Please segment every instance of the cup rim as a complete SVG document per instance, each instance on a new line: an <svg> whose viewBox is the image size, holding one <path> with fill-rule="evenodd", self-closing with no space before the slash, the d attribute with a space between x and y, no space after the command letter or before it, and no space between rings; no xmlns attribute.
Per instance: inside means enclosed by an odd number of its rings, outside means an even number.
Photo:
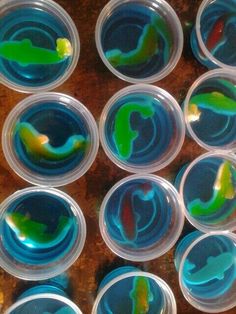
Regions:
<svg viewBox="0 0 236 314"><path fill-rule="evenodd" d="M201 17L204 10L212 0L203 0L199 7L196 18L196 22L195 27L197 37L200 49L202 50L204 54L207 58L208 59L219 67L222 68L229 70L234 70L235 72L236 66L231 66L224 63L220 61L211 54L204 43L201 33Z"/></svg>
<svg viewBox="0 0 236 314"><path fill-rule="evenodd" d="M10 264L8 260L4 260L5 254L1 251L0 258L0 266L8 273L12 275L17 278L30 281L43 280L49 279L58 275L67 270L77 259L81 254L85 243L87 230L86 223L83 213L80 207L74 199L63 191L54 188L33 186L34 187L30 187L16 191L1 202L0 207L0 221L1 221L9 205L20 197L31 193L32 192L44 192L44 193L56 196L70 204L70 208L77 220L77 224L80 223L80 236L76 240L76 244L71 251L67 253L67 256L64 261L61 262L60 269L58 269L58 265L54 266L51 266L51 269L47 268L36 270L34 269L29 271L28 269L24 270L23 271L23 267L14 267L14 262ZM23 266L23 262L19 263Z"/></svg>
<svg viewBox="0 0 236 314"><path fill-rule="evenodd" d="M26 86L19 84L15 83L8 79L0 73L0 83L9 88L16 91L24 93L37 93L52 90L61 85L69 78L74 71L77 65L79 59L80 53L80 39L78 31L76 26L74 22L70 16L65 9L53 0L37 0L37 5L45 5L51 7L56 15L60 14L59 19L65 21L67 26L69 26L73 42L73 53L70 64L66 70L66 72L54 81L44 86L44 85L36 87L32 86ZM14 0L8 0L7 6L11 4L11 3L15 3L19 6L24 5L24 3L31 3L32 6L32 1L26 0L22 0L21 2Z"/></svg>
<svg viewBox="0 0 236 314"><path fill-rule="evenodd" d="M191 162L190 163L185 170L181 179L179 190L180 200L182 207L185 216L192 226L193 226L197 229L205 233L226 232L232 232L236 230L236 222L234 228L233 226L226 229L222 229L218 227L217 228L217 229L210 226L206 226L202 223L200 223L189 214L185 204L184 197L184 187L186 180L186 179L190 172L193 167L201 161L205 159L213 157L225 159L235 163L236 165L236 157L233 153L229 153L223 152L219 150L220 151L215 151L207 152L201 155L195 159Z"/></svg>
<svg viewBox="0 0 236 314"><path fill-rule="evenodd" d="M218 313L223 311L227 311L231 309L236 306L236 301L235 299L234 303L219 310L215 309L207 308L198 304L198 302L194 300L192 301L190 297L189 296L190 294L187 289L185 289L181 279L185 260L192 248L201 241L208 237L213 236L224 236L229 238L233 241L236 241L236 234L231 233L231 232L222 231L218 231L216 232L206 233L202 235L201 235L190 244L183 255L180 262L179 267L178 275L179 283L180 288L184 297L192 306L201 311L208 313Z"/></svg>
<svg viewBox="0 0 236 314"><path fill-rule="evenodd" d="M130 261L139 262L143 262L152 260L157 258L163 255L169 251L173 247L177 241L182 231L184 224L184 219L185 219L180 201L179 194L173 185L168 181L162 177L151 174L135 174L124 178L119 181L114 185L110 189L105 196L100 207L99 216L99 225L100 233L103 239L109 250L110 250L116 255ZM175 212L178 213L178 217L179 221L176 225L176 230L173 236L164 247L161 251L152 248L150 252L141 252L141 254L137 252L135 255L129 252L128 253L128 249L121 249L119 245L109 237L104 226L104 215L106 206L108 201L115 191L121 186L126 183L133 181L139 179L146 179L156 183L156 184L161 185L166 189L170 190L174 197L177 205L179 208L175 208ZM147 247L147 251L150 249Z"/></svg>
<svg viewBox="0 0 236 314"><path fill-rule="evenodd" d="M13 171L24 180L35 185L55 187L66 185L78 179L86 173L92 165L95 160L99 146L99 136L96 122L90 111L78 100L68 95L54 92L46 92L31 95L19 102L10 112L5 120L2 131L2 147L5 158ZM9 138L11 135L10 129L21 113L28 108L43 101L61 101L63 106L69 105L75 109L77 113L81 115L86 122L92 139L89 151L80 164L69 172L61 175L54 175L50 176L32 173L31 170L24 166L14 154L11 143L9 143Z"/></svg>
<svg viewBox="0 0 236 314"><path fill-rule="evenodd" d="M104 107L102 112L100 116L99 125L99 132L100 142L103 149L108 158L116 165L122 169L132 173L152 173L160 170L164 168L172 162L176 158L180 151L183 145L185 137L185 126L183 114L181 109L177 101L170 93L163 89L159 87L153 85L147 84L135 84L121 89L112 96L108 101ZM175 111L176 115L175 116L176 121L180 120L179 126L181 127L179 132L180 136L178 143L175 148L172 154L167 158L163 160L162 156L162 162L158 162L154 161L146 166L142 165L134 165L122 162L121 160L114 156L107 144L105 137L105 121L108 113L117 100L125 96L135 92L140 93L140 92L154 94L163 96L169 100L169 108Z"/></svg>
<svg viewBox="0 0 236 314"><path fill-rule="evenodd" d="M66 297L59 295L51 293L39 293L37 294L25 297L17 301L6 310L5 314L11 314L13 310L17 309L17 308L25 303L36 300L45 298L54 300L59 301L68 305L74 310L76 314L82 314L82 313L76 304L74 303Z"/></svg>
<svg viewBox="0 0 236 314"><path fill-rule="evenodd" d="M92 314L97 314L97 308L100 301L106 292L111 286L124 279L137 276L144 277L144 276L154 280L160 288L165 296L169 298L172 308L170 312L167 313L172 314L177 314L177 309L176 302L173 291L165 281L159 277L151 273L143 271L139 270L141 271L131 271L127 273L120 275L113 279L102 288L99 292L95 300L92 310Z"/></svg>
<svg viewBox="0 0 236 314"><path fill-rule="evenodd" d="M173 52L174 57L172 62L170 65L170 59L166 66L159 72L148 77L144 78L139 78L141 79L131 77L123 74L119 71L114 68L108 61L103 51L101 43L100 36L102 29L102 24L107 14L107 12L111 13L112 9L117 7L121 4L131 2L135 2L136 0L120 0L110 0L103 8L98 17L95 28L95 41L98 53L101 59L107 68L117 77L121 79L130 83L153 83L162 79L171 73L176 66L182 54L183 46L184 42L183 31L180 21L176 13L172 7L164 0L143 0L146 2L157 2L160 6L160 4L166 7L168 12L172 17L176 25L175 26L178 36L178 42L179 40L178 46L175 53Z"/></svg>
<svg viewBox="0 0 236 314"><path fill-rule="evenodd" d="M203 74L196 79L191 86L188 91L184 101L184 118L187 130L190 135L198 145L209 151L215 150L216 151L221 151L236 152L236 147L234 148L226 148L230 145L229 144L224 147L209 145L207 144L198 137L193 130L191 126L191 124L188 120L188 105L192 94L197 87L203 82L209 79L220 76L231 77L229 76L234 77L236 83L236 74L235 70L228 70L224 69L220 68L222 69L216 69L208 71Z"/></svg>

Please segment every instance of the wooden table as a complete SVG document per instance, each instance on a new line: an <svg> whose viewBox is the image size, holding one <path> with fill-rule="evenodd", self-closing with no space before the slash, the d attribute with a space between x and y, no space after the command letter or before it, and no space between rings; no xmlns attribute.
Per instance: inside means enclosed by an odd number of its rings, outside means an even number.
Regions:
<svg viewBox="0 0 236 314"><path fill-rule="evenodd" d="M115 166L106 156L101 147L100 147L96 160L88 172L81 178L75 182L62 188L77 201L83 210L87 224L87 237L84 249L76 263L69 269L68 273L71 280L71 298L85 314L90 313L96 295L96 291L99 282L105 274L115 267L123 265L134 265L159 276L165 280L173 290L177 301L178 313L191 314L200 313L185 300L179 288L177 274L174 267L173 258L174 248L163 256L150 262L140 263L133 263L117 257L107 248L100 235L98 224L98 210L103 198L108 190L119 180L129 174ZM97 53L94 37L95 24L100 11L108 0L81 0L77 1L69 0L57 0L57 2L65 8L74 20L79 31L81 43L81 53L77 68L69 79L55 91L68 94L80 100L92 113L97 121L106 102L116 92L129 84L117 78L104 66ZM181 104L186 94L188 89L195 79L207 70L193 58L189 43L189 34L196 15L197 9L200 4L201 0L168 0L181 20L185 36L185 44L182 56L177 66L169 76L154 84L169 91ZM0 312L4 313L7 307L13 303L19 292L28 287L29 283L14 278L0 268ZM204 151L197 144L187 137L183 147L177 158L167 167L157 174L172 181L178 170L182 165L200 155ZM12 172L0 150L0 202L12 193L29 185ZM0 121L1 127L10 110L21 100L28 96L14 91L0 85L0 100L1 110ZM187 233L193 228L186 222L183 233ZM235 309L224 313L231 314L235 313Z"/></svg>

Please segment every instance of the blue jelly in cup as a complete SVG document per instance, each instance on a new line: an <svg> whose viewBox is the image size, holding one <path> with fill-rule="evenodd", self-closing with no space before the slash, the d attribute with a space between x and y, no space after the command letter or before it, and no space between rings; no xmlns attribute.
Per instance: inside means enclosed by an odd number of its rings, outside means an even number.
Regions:
<svg viewBox="0 0 236 314"><path fill-rule="evenodd" d="M232 151L236 151L236 76L235 71L221 69L217 69L208 72L199 77L192 85L187 94L184 104L184 110L185 120L188 132L193 139L201 146L208 150L216 150L216 149Z"/></svg>
<svg viewBox="0 0 236 314"><path fill-rule="evenodd" d="M118 314L131 313L142 313L159 314L163 313L168 314L176 314L177 311L175 299L173 293L168 285L160 278L150 273L136 270L138 271L130 271L121 275L119 275L106 284L99 292L93 306L92 314L114 313Z"/></svg>
<svg viewBox="0 0 236 314"><path fill-rule="evenodd" d="M235 299L236 283L236 238L235 234L222 232L201 235L200 233L196 238L196 231L192 236L188 235L186 239L182 239L183 245L178 245L175 255L175 259L181 260L180 264L176 263L179 274L179 281L182 292L189 303L201 311L209 313L216 313L226 311L232 308L236 305ZM182 246L186 247L185 251L182 250Z"/></svg>
<svg viewBox="0 0 236 314"><path fill-rule="evenodd" d="M1 234L0 249L0 266L14 276L27 280L41 280L54 277L67 269L78 257L83 249L86 233L86 225L84 217L81 210L74 200L65 193L55 189L39 187L31 187L17 192L6 199L0 206L0 230Z"/></svg>
<svg viewBox="0 0 236 314"><path fill-rule="evenodd" d="M28 0L22 1L10 0L0 3L0 82L13 89L30 93L52 89L63 83L72 73L78 61L80 46L78 33L75 24L63 8L53 1L49 0L30 1Z"/></svg>
<svg viewBox="0 0 236 314"><path fill-rule="evenodd" d="M105 197L101 205L99 219L100 232L108 247L116 254L128 260L139 261L147 261L158 257L166 253L176 242L183 228L184 218L181 208L178 194L174 187L167 181L163 178L152 175L134 175L125 178L114 185Z"/></svg>
<svg viewBox="0 0 236 314"><path fill-rule="evenodd" d="M96 43L99 54L106 66L117 76L127 81L134 83L143 82L150 83L159 80L169 74L175 67L181 55L183 46L183 35L180 22L176 14L170 5L166 2L162 0L158 2L158 6L155 0L144 0L140 1L134 0L125 1L117 0L111 0L103 9L99 16L96 26Z"/></svg>
<svg viewBox="0 0 236 314"><path fill-rule="evenodd" d="M195 27L193 30L191 38L191 44L193 52L197 59L204 65L210 69L220 67L235 70L236 68L236 52L235 54L236 46L235 40L236 32L236 0L214 0L216 1L208 0L203 0L198 11Z"/></svg>
<svg viewBox="0 0 236 314"><path fill-rule="evenodd" d="M200 156L189 165L183 174L180 185L180 194L185 210L185 214L188 220L197 228L205 232L214 231L232 231L236 230L236 220L235 216L236 212L236 159L234 154L228 154L220 152L211 152Z"/></svg>
<svg viewBox="0 0 236 314"><path fill-rule="evenodd" d="M163 168L169 164L178 154L183 144L185 133L184 121L181 109L175 99L168 93L164 90L154 86L143 84L136 85L127 87L121 90L112 97L105 106L100 118L100 122L99 127L101 143L107 156L116 164L120 167L130 172L138 173L145 172L154 172Z"/></svg>
<svg viewBox="0 0 236 314"><path fill-rule="evenodd" d="M35 314L82 314L79 308L71 301L68 298L64 291L60 291L60 290L52 286L48 285L39 285L25 291L13 305L6 310L5 314L22 314L31 313L33 308Z"/></svg>
<svg viewBox="0 0 236 314"><path fill-rule="evenodd" d="M10 113L5 122L3 130L3 149L6 158L13 170L23 178L28 181L34 184L57 186L64 185L77 179L86 172L94 161L98 148L99 143L96 122L91 114L80 102L69 96L63 94L53 93L43 93L36 95L30 96L18 104Z"/></svg>

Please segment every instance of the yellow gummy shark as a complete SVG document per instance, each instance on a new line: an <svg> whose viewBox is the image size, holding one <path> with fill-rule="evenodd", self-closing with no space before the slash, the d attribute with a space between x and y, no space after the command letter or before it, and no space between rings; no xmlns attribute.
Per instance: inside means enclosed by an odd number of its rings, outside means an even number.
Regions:
<svg viewBox="0 0 236 314"><path fill-rule="evenodd" d="M35 157L39 158L43 158L47 160L54 161L66 159L75 153L79 150L84 150L87 142L83 135L74 135L69 137L65 143L65 144L59 147L53 147L49 142L49 138L45 135L38 132L30 123L26 122L21 122L16 125L16 134L18 134L27 152Z"/></svg>

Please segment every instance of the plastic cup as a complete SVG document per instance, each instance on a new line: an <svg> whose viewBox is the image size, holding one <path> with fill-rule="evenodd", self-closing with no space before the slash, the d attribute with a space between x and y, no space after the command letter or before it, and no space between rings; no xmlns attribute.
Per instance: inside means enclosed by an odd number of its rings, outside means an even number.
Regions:
<svg viewBox="0 0 236 314"><path fill-rule="evenodd" d="M154 259L164 254L173 247L179 237L183 227L184 221L184 216L181 207L178 194L174 187L166 180L158 176L145 174L147 175L134 175L124 178L113 186L108 192L101 205L99 216L99 225L101 234L109 249L119 256L125 259L135 261L146 261Z"/></svg>
<svg viewBox="0 0 236 314"><path fill-rule="evenodd" d="M96 26L95 35L96 44L98 52L103 62L112 73L123 80L133 83L151 83L160 80L166 76L174 69L180 58L183 47L183 31L179 20L175 12L167 2L162 0L130 0L126 1L118 0L112 0L105 5L98 18Z"/></svg>
<svg viewBox="0 0 236 314"><path fill-rule="evenodd" d="M201 311L209 313L217 313L226 311L236 306L235 294L236 290L236 234L221 232L216 232L209 234L200 234L200 232L194 232L183 239L177 247L175 255L177 270L179 273L179 283L183 294L187 301L194 307Z"/></svg>
<svg viewBox="0 0 236 314"><path fill-rule="evenodd" d="M55 189L39 187L31 187L16 192L3 201L0 206L0 266L7 272L16 277L26 280L43 280L54 277L65 271L74 263L81 253L83 248L86 236L86 223L82 211L76 202L69 196L63 192Z"/></svg>
<svg viewBox="0 0 236 314"><path fill-rule="evenodd" d="M236 30L235 26L236 22L236 0L214 0L216 1L208 0L203 0L198 10L195 26L192 32L191 39L191 44L193 52L198 61L210 69L220 67L229 70L236 70L236 64L235 42Z"/></svg>
<svg viewBox="0 0 236 314"><path fill-rule="evenodd" d="M218 152L210 152L202 155L189 164L182 177L180 185L180 195L186 217L192 225L203 232L222 231L232 231L236 230L236 175L236 159L235 155Z"/></svg>
<svg viewBox="0 0 236 314"><path fill-rule="evenodd" d="M176 314L177 311L175 298L172 291L165 281L151 273L145 272L138 270L132 270L133 266L129 271L126 266L124 271L122 271L122 267L108 275L110 280L105 280L107 281L105 285L101 287L94 303L92 314L117 313L115 314L132 313L145 313L145 311L151 314ZM139 302L139 294L140 288L144 293L144 297L143 302Z"/></svg>
<svg viewBox="0 0 236 314"><path fill-rule="evenodd" d="M43 93L41 94L31 95L19 103L9 114L3 126L2 141L4 155L10 166L17 174L25 180L33 184L48 186L61 186L74 181L82 176L91 166L97 154L99 143L99 138L96 123L92 115L85 106L75 99L64 94L54 93Z"/></svg>
<svg viewBox="0 0 236 314"><path fill-rule="evenodd" d="M54 1L48 0L39 0L35 1L29 0L9 0L0 2L0 82L8 87L21 92L32 93L45 91L54 89L68 79L74 70L78 61L80 50L80 43L77 29L73 21L64 9ZM67 51L63 50L58 42L59 37L67 40ZM10 49L10 54L6 51Z"/></svg>
<svg viewBox="0 0 236 314"><path fill-rule="evenodd" d="M163 168L173 161L178 154L183 144L185 133L184 119L181 109L177 102L169 93L162 89L155 86L143 84L137 84L123 89L116 93L108 102L104 108L100 118L99 129L101 143L106 154L116 165L130 172L137 173L147 173L154 172Z"/></svg>
<svg viewBox="0 0 236 314"><path fill-rule="evenodd" d="M184 104L184 113L187 129L190 136L201 146L207 150L213 150L236 151L236 76L235 71L231 71L222 69L216 69L208 72L199 77L192 85L187 94Z"/></svg>
<svg viewBox="0 0 236 314"><path fill-rule="evenodd" d="M48 285L39 285L25 291L15 303L9 308L7 310L4 314L21 314L30 313L33 309L35 314L49 313L62 314L82 314L79 308L70 300L68 298L64 291L52 286Z"/></svg>

